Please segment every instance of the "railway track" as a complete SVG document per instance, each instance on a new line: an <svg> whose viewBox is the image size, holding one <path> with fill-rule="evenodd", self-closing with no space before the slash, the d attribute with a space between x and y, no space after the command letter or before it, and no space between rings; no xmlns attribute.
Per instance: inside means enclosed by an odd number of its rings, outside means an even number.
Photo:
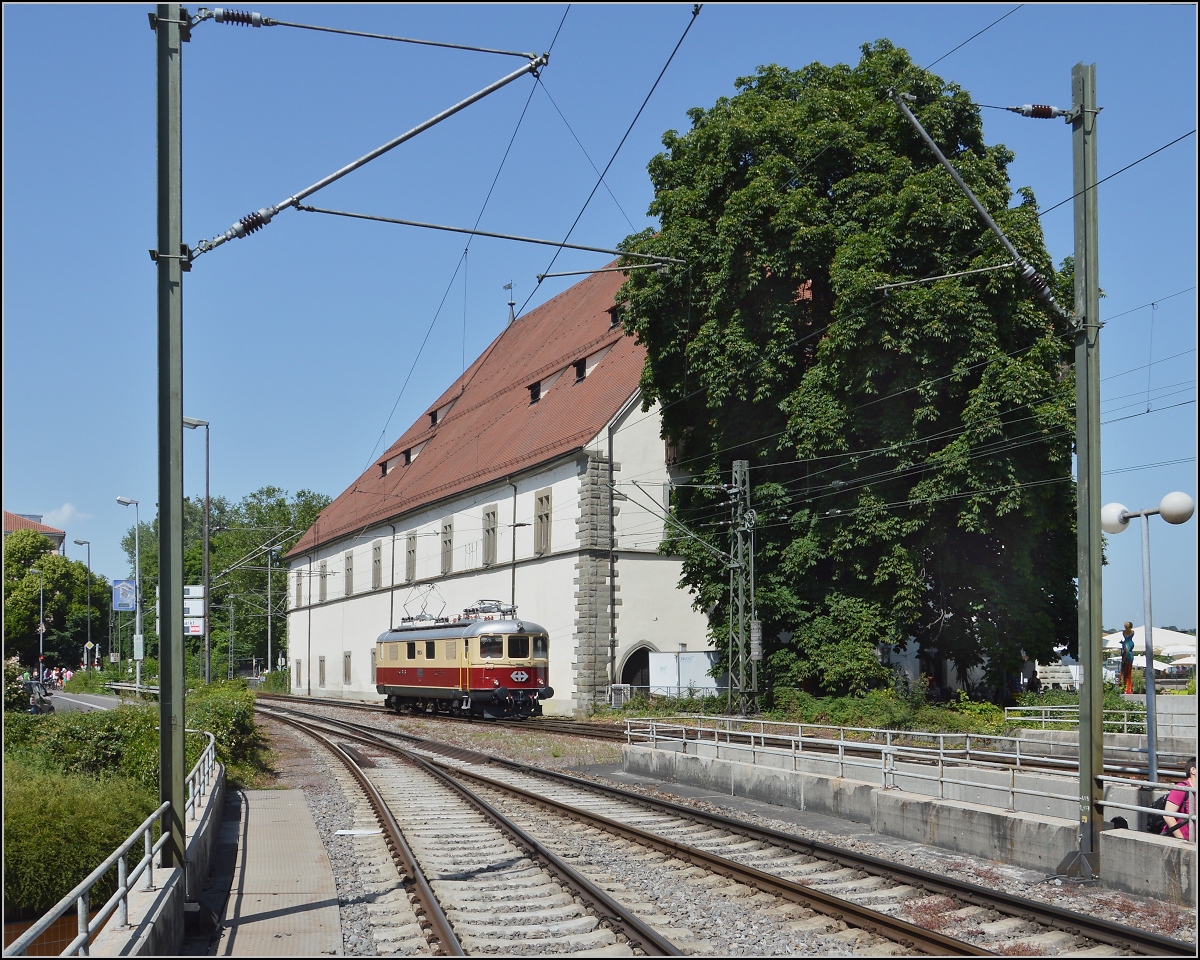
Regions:
<svg viewBox="0 0 1200 960"><path fill-rule="evenodd" d="M430 715L415 714L416 717L450 723L469 723L506 727L527 732L534 727L544 732L614 742L630 742L626 728L615 724L590 723L546 717L527 720L472 720L440 714ZM1016 765L1022 769L1056 771L1072 774L1077 770L1076 761L1068 757L1023 756L1018 766L1007 755L984 749L975 748L951 752L953 756L964 761L982 761L997 766ZM314 704L391 716L397 715L381 705L342 700L259 694L258 698L269 702ZM789 748L792 741L759 733L722 731L720 744L752 745L762 748ZM1108 757L1105 762L1105 774L1138 779L1148 777L1147 765L1125 757L1117 760ZM880 745L858 747L854 741L846 740L839 746L845 756L878 759ZM1184 778L1183 767L1159 763L1159 779L1173 782ZM837 754L839 747L815 744L804 748L809 755ZM698 739L683 731L679 736L689 739ZM907 762L920 762L918 757L906 757ZM928 761L936 765L936 756ZM914 742L919 741L919 734L915 734Z"/></svg>
<svg viewBox="0 0 1200 960"><path fill-rule="evenodd" d="M460 779L466 779L514 819L529 825L542 843L574 858L601 832L628 844L642 864L657 857L675 876L694 871L704 884L718 877L746 897L764 898L760 911L801 911L787 918L791 928L827 936L844 945L865 937L876 954L899 952L979 954L997 951L1041 954L1195 956L1192 945L1049 906L683 806L490 757L359 724L321 720L375 750L387 750L391 741L402 740Z"/></svg>

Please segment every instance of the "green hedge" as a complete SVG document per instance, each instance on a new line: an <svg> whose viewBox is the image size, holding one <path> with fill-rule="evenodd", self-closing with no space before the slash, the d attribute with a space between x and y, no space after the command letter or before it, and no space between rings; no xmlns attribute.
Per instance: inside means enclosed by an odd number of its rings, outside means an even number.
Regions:
<svg viewBox="0 0 1200 960"><path fill-rule="evenodd" d="M56 903L117 849L158 804L156 791L132 780L113 778L104 780L32 768L6 757L4 772L4 891L6 920L14 910L40 915ZM92 893L92 907L99 907L117 889L115 866ZM140 859L140 849L133 860Z"/></svg>
<svg viewBox="0 0 1200 960"><path fill-rule="evenodd" d="M4 892L6 909L44 912L104 861L159 804L159 705L152 703L103 711L34 715L11 711L4 716ZM242 681L205 686L188 698L184 713L189 729L211 731L216 737L218 758L235 770L263 769L263 744L253 717L254 697ZM208 741L205 737L189 734L185 740L187 770L193 767ZM114 881L95 894L94 905L104 902L115 888Z"/></svg>

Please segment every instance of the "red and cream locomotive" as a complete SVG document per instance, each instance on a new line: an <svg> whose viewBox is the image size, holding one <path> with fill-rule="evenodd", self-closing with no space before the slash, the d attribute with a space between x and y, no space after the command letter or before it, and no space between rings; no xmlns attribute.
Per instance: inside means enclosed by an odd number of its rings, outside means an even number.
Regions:
<svg viewBox="0 0 1200 960"><path fill-rule="evenodd" d="M541 702L554 696L548 681L548 631L539 625L516 619L516 608L497 601L479 601L458 617L411 619L379 636L376 647L376 687L389 709L501 719L536 716L542 713Z"/></svg>

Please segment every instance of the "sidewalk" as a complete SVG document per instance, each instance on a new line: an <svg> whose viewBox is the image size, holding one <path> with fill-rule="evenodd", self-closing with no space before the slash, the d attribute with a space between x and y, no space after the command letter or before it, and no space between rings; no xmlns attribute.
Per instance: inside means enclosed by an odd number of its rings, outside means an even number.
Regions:
<svg viewBox="0 0 1200 960"><path fill-rule="evenodd" d="M342 955L342 942L337 892L328 860L302 790L230 791L227 795L225 815L214 852L212 869L200 900L219 919L220 925L209 946L209 956L299 956Z"/></svg>

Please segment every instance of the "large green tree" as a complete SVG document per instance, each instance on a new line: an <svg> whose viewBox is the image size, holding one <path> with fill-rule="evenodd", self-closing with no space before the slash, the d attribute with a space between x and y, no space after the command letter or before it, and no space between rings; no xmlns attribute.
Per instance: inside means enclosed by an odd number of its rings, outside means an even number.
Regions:
<svg viewBox="0 0 1200 960"><path fill-rule="evenodd" d="M281 559L331 500L325 495L302 489L292 497L287 491L269 484L233 503L226 497L211 497L209 555L213 610L210 628L210 652L213 678L224 679L229 658L231 605L234 661L256 658L262 663L267 653L267 609L271 609L272 655L282 650L286 640L286 566ZM156 518L142 523L138 533L145 612L144 621L148 656L156 655L157 645L153 614L158 574L158 523ZM184 499L183 510L185 583L203 584L204 520L203 500ZM191 674L203 674L203 637L187 638ZM121 541L133 569L135 553L135 538L132 526ZM122 631L129 635L133 614L123 614Z"/></svg>
<svg viewBox="0 0 1200 960"><path fill-rule="evenodd" d="M16 530L4 540L5 609L4 614L4 642L7 657L17 656L25 667L36 667L39 655L44 655L46 668L78 665L84 658L88 632L89 599L87 563L67 559L55 551L53 543L43 535L31 530ZM106 578L92 571L90 591L91 640L105 648L111 607L111 587ZM38 622L40 609L46 629L39 642Z"/></svg>
<svg viewBox="0 0 1200 960"><path fill-rule="evenodd" d="M632 272L618 299L628 302L627 327L649 351L642 381L646 405L661 403L664 429L693 485L677 487L672 507L680 522L716 546L726 546L727 493L707 487L729 482L731 461L749 460L757 529L757 603L769 652L768 682L801 683L830 692L849 692L891 681L873 650L878 642L904 647L910 640L965 669L986 661L994 683L1026 655L1044 658L1074 635L1074 489L1070 479L1073 396L1069 325L1038 302L1011 269L947 276L1001 264L1009 258L888 96L890 87L916 97L913 111L1027 260L1056 282L1031 191L1023 189L1016 205L1007 174L1011 151L984 142L979 110L966 92L913 65L905 51L881 41L864 47L857 66L762 67L711 108L690 110L691 130L667 133L649 167L660 230L628 237L625 248L683 259L687 268ZM723 636L729 570L692 539L676 536L665 547L685 556L683 580Z"/></svg>

